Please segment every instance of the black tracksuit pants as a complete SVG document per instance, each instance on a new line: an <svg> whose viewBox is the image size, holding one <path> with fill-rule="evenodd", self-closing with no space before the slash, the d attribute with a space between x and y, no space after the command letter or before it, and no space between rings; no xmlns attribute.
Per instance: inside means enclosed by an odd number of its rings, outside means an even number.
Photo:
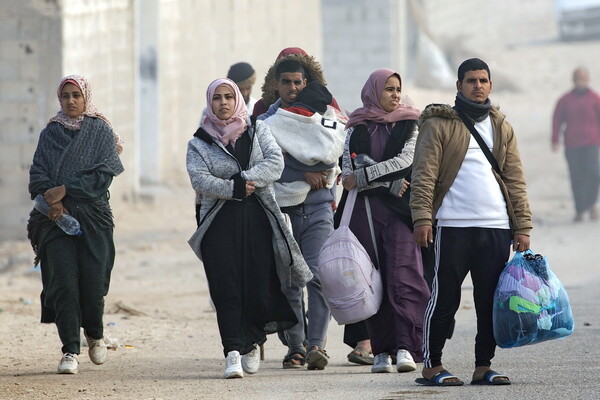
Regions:
<svg viewBox="0 0 600 400"><path fill-rule="evenodd" d="M511 234L510 229L471 228L437 227L435 241L435 265L431 296L425 313L423 350L424 354L424 367L431 368L442 364L442 351L448 335L448 329L453 326L454 316L459 307L461 298L461 286L466 276L470 271L473 284L473 294L477 320L477 334L475 340L475 366L490 366L495 353L496 344L493 334L492 318L493 298L498 279L510 255Z"/></svg>

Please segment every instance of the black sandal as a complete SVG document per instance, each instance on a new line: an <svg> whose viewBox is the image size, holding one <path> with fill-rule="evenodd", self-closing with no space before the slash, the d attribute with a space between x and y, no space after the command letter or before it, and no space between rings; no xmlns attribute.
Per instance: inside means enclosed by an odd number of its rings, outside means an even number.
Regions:
<svg viewBox="0 0 600 400"><path fill-rule="evenodd" d="M293 354L289 354L284 357L283 362L283 369L297 369L302 368L304 367L306 362L305 355L300 353L295 353Z"/></svg>

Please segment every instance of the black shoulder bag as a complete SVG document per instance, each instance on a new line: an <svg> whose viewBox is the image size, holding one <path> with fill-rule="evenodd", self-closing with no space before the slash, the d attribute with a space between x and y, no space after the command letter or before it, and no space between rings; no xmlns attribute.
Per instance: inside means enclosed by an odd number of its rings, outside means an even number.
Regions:
<svg viewBox="0 0 600 400"><path fill-rule="evenodd" d="M469 118L461 111L454 107L463 123L468 129L477 142L486 157L491 165L493 169L498 175L502 176L502 174L497 161L480 135Z"/></svg>

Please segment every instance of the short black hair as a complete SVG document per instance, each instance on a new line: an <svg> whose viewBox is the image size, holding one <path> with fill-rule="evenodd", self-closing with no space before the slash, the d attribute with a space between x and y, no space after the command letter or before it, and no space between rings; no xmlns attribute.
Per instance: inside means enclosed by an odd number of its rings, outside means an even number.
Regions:
<svg viewBox="0 0 600 400"><path fill-rule="evenodd" d="M297 72L302 73L302 79L306 78L306 74L303 65L299 61L291 59L285 59L280 62L277 66L275 72L275 78L278 82L282 73L289 73L289 72L293 73Z"/></svg>
<svg viewBox="0 0 600 400"><path fill-rule="evenodd" d="M478 58L473 58L465 60L459 67L458 70L458 81L462 82L467 71L471 71L482 70L486 70L488 74L488 77L491 81L491 73L489 68L487 64L482 60Z"/></svg>

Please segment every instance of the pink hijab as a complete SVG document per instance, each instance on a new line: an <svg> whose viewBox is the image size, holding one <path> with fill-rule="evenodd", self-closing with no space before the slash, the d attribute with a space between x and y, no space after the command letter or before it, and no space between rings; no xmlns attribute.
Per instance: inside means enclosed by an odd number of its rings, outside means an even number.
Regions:
<svg viewBox="0 0 600 400"><path fill-rule="evenodd" d="M209 86L207 90L207 112L202 126L211 136L219 140L225 146L230 144L234 147L237 140L247 128L247 119L248 115L247 108L244 101L238 101L243 97L238 87L232 80L225 78L221 78L213 81ZM225 85L233 91L236 101L235 107L232 117L226 120L219 119L214 113L211 106L213 96L217 88L222 85Z"/></svg>
<svg viewBox="0 0 600 400"><path fill-rule="evenodd" d="M62 79L57 90L57 95L60 103L63 86L64 87L68 82L76 86L81 90L84 100L84 110L82 114L75 118L69 117L61 108L56 115L49 120L48 124L52 122L58 122L66 128L70 130L79 130L83 121L85 116L102 119L112 130L112 126L110 122L103 114L99 112L93 101L92 96L91 88L87 79L80 75L68 75ZM123 142L118 134L113 131L118 152L122 153L122 144Z"/></svg>
<svg viewBox="0 0 600 400"><path fill-rule="evenodd" d="M391 69L383 68L373 71L362 88L361 99L364 105L350 114L349 119L346 125L346 128L360 124L366 121L372 121L378 123L387 123L405 120L418 120L421 112L415 106L400 103L396 109L390 112L384 110L380 104L379 100L384 89L387 79L393 75L396 75L402 84L400 75Z"/></svg>

